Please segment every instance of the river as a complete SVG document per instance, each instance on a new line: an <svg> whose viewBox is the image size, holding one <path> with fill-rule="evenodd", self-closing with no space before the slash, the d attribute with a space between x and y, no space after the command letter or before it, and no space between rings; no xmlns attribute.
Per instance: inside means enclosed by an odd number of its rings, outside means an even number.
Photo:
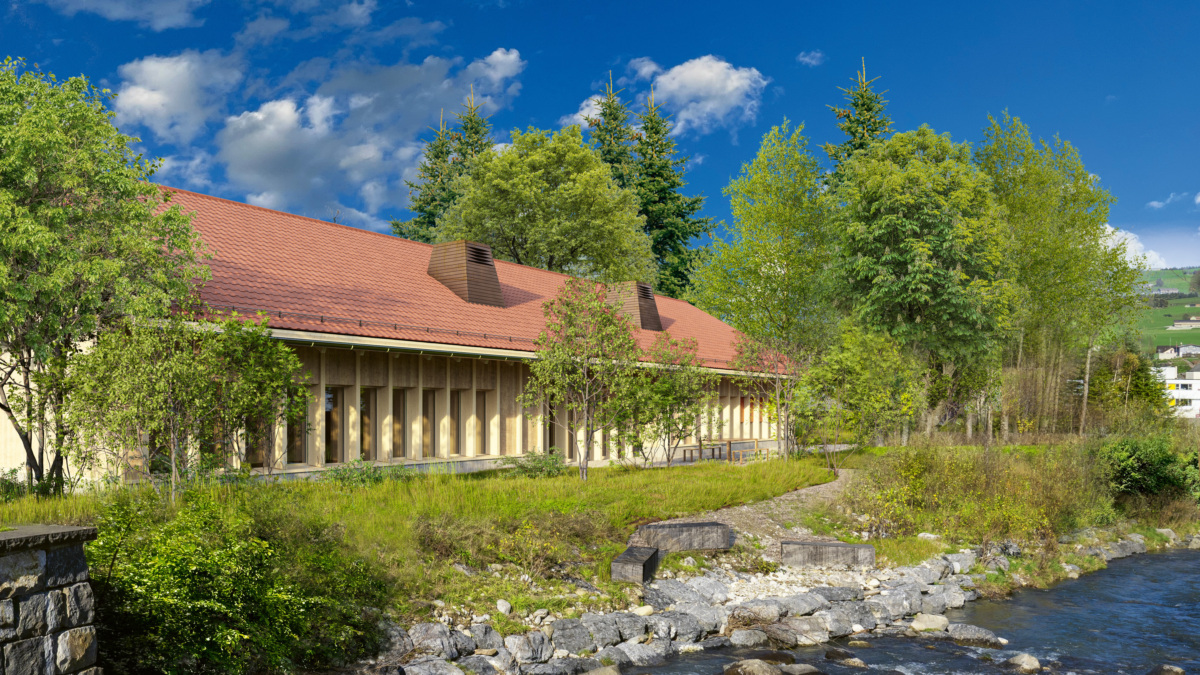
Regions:
<svg viewBox="0 0 1200 675"><path fill-rule="evenodd" d="M962 647L949 642L925 639L870 638L871 648L850 649L876 672L891 670L909 675L1013 672L1001 667L1002 661L1019 652L1028 652L1058 673L1092 673L1142 675L1161 662L1178 666L1190 673L1200 673L1200 550L1177 550L1165 553L1139 555L1110 562L1108 569L1043 590L1025 589L1004 601L979 601L946 613L951 622L972 624L987 628L1011 642L1001 651ZM715 675L734 659L754 657L751 652L735 650L682 655L663 667L648 670L656 675ZM822 647L793 650L797 662L811 663L832 675L865 672L824 660ZM832 643L845 648L846 638Z"/></svg>

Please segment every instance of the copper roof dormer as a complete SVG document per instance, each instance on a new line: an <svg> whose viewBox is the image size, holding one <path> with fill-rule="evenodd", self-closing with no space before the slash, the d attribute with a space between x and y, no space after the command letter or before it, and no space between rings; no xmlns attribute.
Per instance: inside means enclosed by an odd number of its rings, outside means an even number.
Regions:
<svg viewBox="0 0 1200 675"><path fill-rule="evenodd" d="M460 240L434 244L430 257L427 273L464 300L470 303L500 307L505 307L491 248L484 244Z"/></svg>
<svg viewBox="0 0 1200 675"><path fill-rule="evenodd" d="M662 331L663 329L654 294L648 283L629 281L610 285L607 296L609 301L617 305L620 311L631 319L636 327L643 330Z"/></svg>

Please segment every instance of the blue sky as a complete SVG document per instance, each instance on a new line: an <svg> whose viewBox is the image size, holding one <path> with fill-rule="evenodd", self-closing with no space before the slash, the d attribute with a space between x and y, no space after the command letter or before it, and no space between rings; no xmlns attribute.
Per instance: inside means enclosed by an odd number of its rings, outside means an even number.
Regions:
<svg viewBox="0 0 1200 675"><path fill-rule="evenodd" d="M804 123L813 146L842 140L826 104L836 104L864 57L869 77L879 76L898 131L927 124L960 140L978 142L987 115L1010 110L1041 136L1059 135L1078 147L1087 166L1118 199L1110 218L1155 265L1200 265L1200 3L813 3L620 2L304 0L16 0L1 17L2 49L64 77L81 73L120 94L115 105L121 130L142 138L145 154L164 158L161 183L369 228L386 229L389 218L407 218L404 178L412 176L430 125L457 109L472 86L492 117L500 142L513 127L555 128L569 122L612 75L630 99L642 100L653 84L657 100L675 117L680 150L691 156L688 192L707 195L705 213L721 221L730 218L721 189L754 154L762 134L785 117Z"/></svg>

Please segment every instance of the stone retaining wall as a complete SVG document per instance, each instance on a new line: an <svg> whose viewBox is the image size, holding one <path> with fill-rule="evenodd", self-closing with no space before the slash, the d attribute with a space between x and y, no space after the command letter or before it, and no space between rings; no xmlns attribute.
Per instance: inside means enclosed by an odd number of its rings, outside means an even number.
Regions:
<svg viewBox="0 0 1200 675"><path fill-rule="evenodd" d="M101 675L101 669L94 666L97 656L94 603L83 545L97 537L95 528L55 526L28 526L0 532L0 674L9 675Z"/></svg>

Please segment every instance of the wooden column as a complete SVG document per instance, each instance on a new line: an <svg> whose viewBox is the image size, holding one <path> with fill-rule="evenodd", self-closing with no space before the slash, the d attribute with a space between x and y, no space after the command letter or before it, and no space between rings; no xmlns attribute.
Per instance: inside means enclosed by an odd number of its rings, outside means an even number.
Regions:
<svg viewBox="0 0 1200 675"><path fill-rule="evenodd" d="M393 419L395 370L396 358L394 354L388 354L386 361L387 373L386 386L382 397L382 401L377 400L375 405L383 411L377 411L376 416L381 420L381 428L377 437L381 440L378 444L376 461L394 462L394 454L393 450L397 440L393 438Z"/></svg>
<svg viewBox="0 0 1200 675"><path fill-rule="evenodd" d="M415 389L415 405L410 406L413 416L411 428L413 442L411 456L415 459L419 460L424 458L423 434L424 414L423 408L424 404L424 364L425 360L423 356L418 355L417 359L418 370L417 385Z"/></svg>
<svg viewBox="0 0 1200 675"><path fill-rule="evenodd" d="M346 450L342 461L350 462L361 458L361 428L360 417L362 353L355 350L355 373L354 384L348 392L350 401L345 401L345 421L344 446Z"/></svg>
<svg viewBox="0 0 1200 675"><path fill-rule="evenodd" d="M314 430L314 440L313 447L314 455L309 463L319 467L324 466L325 448L325 402L327 350L320 347L318 388L315 402L316 412L316 422L313 426Z"/></svg>
<svg viewBox="0 0 1200 675"><path fill-rule="evenodd" d="M501 428L500 405L499 396L500 384L501 362L496 360L495 365L496 371L493 389L488 392L488 408L492 411L488 418L489 430L489 454L496 455L504 454L503 442Z"/></svg>
<svg viewBox="0 0 1200 675"><path fill-rule="evenodd" d="M477 359L471 359L471 385L468 402L465 408L470 413L466 418L466 422L462 425L464 433L467 437L464 444L460 438L460 441L464 456L473 457L481 454L481 449L477 447L478 434L477 430L481 423L477 406L477 369L481 364Z"/></svg>

